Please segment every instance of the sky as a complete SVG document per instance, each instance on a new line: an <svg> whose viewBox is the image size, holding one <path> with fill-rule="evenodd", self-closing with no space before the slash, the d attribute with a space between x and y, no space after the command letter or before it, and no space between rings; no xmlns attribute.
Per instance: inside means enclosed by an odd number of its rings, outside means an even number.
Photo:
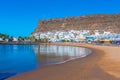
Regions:
<svg viewBox="0 0 120 80"><path fill-rule="evenodd" d="M39 20L45 20L53 18L61 18L73 16L91 15L92 14L119 14L120 12L120 0L0 0L0 33L4 33L8 34L12 36L29 36L31 32L33 32L37 26Z"/></svg>

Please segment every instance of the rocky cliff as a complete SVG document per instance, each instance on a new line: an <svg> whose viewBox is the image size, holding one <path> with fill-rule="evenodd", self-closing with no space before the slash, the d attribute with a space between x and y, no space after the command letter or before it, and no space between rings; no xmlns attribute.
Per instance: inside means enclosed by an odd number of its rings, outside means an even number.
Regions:
<svg viewBox="0 0 120 80"><path fill-rule="evenodd" d="M99 15L91 15L76 17L60 18L53 19L47 20L40 20L37 27L33 33L31 34L38 32L54 31L59 30L59 31L63 30L61 31L66 30L64 31L68 30L72 30L70 29L77 30L92 30L90 31L94 30L107 31L119 33L120 31L120 14L107 14L109 15L105 14L101 15L103 14Z"/></svg>

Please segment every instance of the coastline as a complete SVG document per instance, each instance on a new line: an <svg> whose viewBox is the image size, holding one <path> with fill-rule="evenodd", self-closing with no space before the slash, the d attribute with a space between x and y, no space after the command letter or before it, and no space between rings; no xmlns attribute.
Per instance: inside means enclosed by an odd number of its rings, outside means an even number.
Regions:
<svg viewBox="0 0 120 80"><path fill-rule="evenodd" d="M28 42L0 42L0 45L36 45L40 43Z"/></svg>
<svg viewBox="0 0 120 80"><path fill-rule="evenodd" d="M28 72L14 76L10 78L6 79L7 80L68 80L66 79L71 80L120 80L120 63L119 65L120 59L119 60L120 54L118 54L120 51L120 47L105 46L93 45L87 44L69 43L48 43L45 45L55 45L70 46L83 47L87 48L92 49L93 53L88 56L84 57L86 58L81 58L67 62L66 63L53 65L45 66L39 69Z"/></svg>

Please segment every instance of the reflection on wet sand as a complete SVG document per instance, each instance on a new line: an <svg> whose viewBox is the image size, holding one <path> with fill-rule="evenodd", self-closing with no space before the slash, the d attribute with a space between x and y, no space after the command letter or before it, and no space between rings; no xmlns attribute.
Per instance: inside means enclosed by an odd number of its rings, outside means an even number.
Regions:
<svg viewBox="0 0 120 80"><path fill-rule="evenodd" d="M64 61L73 59L77 58L84 57L90 53L91 51L91 50L83 48L77 47L63 46L49 45L34 45L33 48L37 57L38 61L38 64L39 66L49 64L57 63L64 62Z"/></svg>

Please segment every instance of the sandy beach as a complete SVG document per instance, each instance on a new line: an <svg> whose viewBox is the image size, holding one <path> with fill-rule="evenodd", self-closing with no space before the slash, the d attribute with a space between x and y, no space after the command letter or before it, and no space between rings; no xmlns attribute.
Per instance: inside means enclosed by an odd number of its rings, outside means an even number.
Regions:
<svg viewBox="0 0 120 80"><path fill-rule="evenodd" d="M8 80L120 80L120 47L107 46L103 46L87 44L69 43L52 43L52 45L62 45L73 46L89 48L92 50L92 54L91 54L88 56L87 57L74 60L61 64L45 66L39 69L34 70L32 71L17 75L7 79Z"/></svg>

